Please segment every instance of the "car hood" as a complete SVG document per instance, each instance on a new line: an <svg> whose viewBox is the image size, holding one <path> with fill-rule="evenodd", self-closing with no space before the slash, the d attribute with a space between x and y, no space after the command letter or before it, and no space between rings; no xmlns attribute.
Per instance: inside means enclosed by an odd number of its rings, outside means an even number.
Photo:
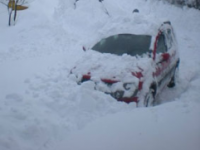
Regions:
<svg viewBox="0 0 200 150"><path fill-rule="evenodd" d="M111 54L103 53L103 54L92 50L88 50L84 55L81 60L80 60L76 63L75 67L71 72L82 78L83 75L90 75L92 80L98 81L104 79L108 79L116 81L129 82L133 82L138 81L138 77L135 77L138 75L133 75L133 73L137 73L140 72L145 75L145 70L149 70L149 69L151 65L151 60L153 60L146 55L142 57L135 57L125 54L121 56L119 56Z"/></svg>

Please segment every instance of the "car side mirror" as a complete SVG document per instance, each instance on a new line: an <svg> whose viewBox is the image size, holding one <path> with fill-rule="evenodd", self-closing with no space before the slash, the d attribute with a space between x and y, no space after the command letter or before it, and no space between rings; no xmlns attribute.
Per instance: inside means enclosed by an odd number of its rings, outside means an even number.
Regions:
<svg viewBox="0 0 200 150"><path fill-rule="evenodd" d="M153 54L153 50L150 49L147 54L148 54L149 58L150 58L154 57L152 56Z"/></svg>
<svg viewBox="0 0 200 150"><path fill-rule="evenodd" d="M84 46L82 47L83 51L86 51L88 49Z"/></svg>
<svg viewBox="0 0 200 150"><path fill-rule="evenodd" d="M164 53L160 56L162 56L162 61L168 61L170 57L170 54L168 53Z"/></svg>

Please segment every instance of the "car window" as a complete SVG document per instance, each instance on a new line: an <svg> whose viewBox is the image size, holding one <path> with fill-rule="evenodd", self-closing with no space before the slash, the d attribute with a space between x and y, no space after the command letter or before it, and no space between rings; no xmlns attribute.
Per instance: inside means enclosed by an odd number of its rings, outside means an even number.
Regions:
<svg viewBox="0 0 200 150"><path fill-rule="evenodd" d="M119 34L117 35L111 36L107 38L103 39L93 46L92 49L99 52L104 53L109 53L119 55L128 54L133 56L137 55L141 55L148 52L150 48L151 40L151 36L147 35L142 35L124 34Z"/></svg>
<svg viewBox="0 0 200 150"><path fill-rule="evenodd" d="M167 51L167 47L165 41L165 36L162 34L160 34L157 42L157 48L156 52L159 53L163 53Z"/></svg>

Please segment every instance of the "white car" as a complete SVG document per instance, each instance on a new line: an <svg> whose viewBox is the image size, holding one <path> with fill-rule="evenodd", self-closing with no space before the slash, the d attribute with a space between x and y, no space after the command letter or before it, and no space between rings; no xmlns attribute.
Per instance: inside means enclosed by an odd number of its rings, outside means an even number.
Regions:
<svg viewBox="0 0 200 150"><path fill-rule="evenodd" d="M134 102L139 106L151 106L155 104L157 94L160 93L165 86L174 87L175 83L176 71L179 64L179 57L177 48L177 44L173 28L169 21L161 23L160 25L151 24L143 20L134 24L130 28L129 33L126 32L114 34L103 38L88 50L86 50L84 57L79 61L71 71L71 75L75 75L79 84L90 81L94 83L94 89L109 94L117 100L127 102L127 103Z"/></svg>

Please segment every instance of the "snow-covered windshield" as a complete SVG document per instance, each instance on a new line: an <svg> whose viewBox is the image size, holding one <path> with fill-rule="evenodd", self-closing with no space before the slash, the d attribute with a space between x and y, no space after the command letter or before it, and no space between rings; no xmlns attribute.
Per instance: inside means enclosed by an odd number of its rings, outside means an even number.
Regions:
<svg viewBox="0 0 200 150"><path fill-rule="evenodd" d="M147 52L150 48L151 40L151 36L149 35L143 35L125 34L116 34L118 35L111 36L107 38L105 38L100 41L91 48L94 50L103 53L109 53L119 55L128 54L133 56L137 55L141 55Z"/></svg>

